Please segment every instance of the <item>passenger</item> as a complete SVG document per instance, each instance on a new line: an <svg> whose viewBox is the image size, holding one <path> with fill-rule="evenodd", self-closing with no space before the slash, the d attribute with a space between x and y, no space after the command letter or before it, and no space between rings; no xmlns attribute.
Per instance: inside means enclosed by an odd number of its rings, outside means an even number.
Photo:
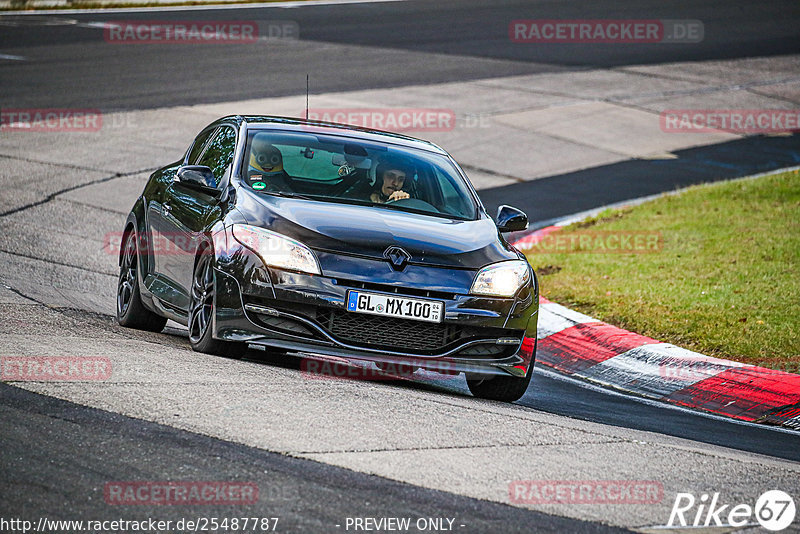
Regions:
<svg viewBox="0 0 800 534"><path fill-rule="evenodd" d="M287 192L291 190L289 186L292 178L284 171L282 153L264 137L258 135L252 140L248 172L248 182L255 190L280 191Z"/></svg>

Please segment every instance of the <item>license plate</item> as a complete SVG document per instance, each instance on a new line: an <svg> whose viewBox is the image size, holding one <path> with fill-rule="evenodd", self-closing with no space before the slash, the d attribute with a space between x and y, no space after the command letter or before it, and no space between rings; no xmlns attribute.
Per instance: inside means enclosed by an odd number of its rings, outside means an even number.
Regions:
<svg viewBox="0 0 800 534"><path fill-rule="evenodd" d="M432 322L442 322L444 306L442 302L429 300L418 299L382 294L371 293L353 290L349 290L347 294L347 310L351 312L362 313Z"/></svg>

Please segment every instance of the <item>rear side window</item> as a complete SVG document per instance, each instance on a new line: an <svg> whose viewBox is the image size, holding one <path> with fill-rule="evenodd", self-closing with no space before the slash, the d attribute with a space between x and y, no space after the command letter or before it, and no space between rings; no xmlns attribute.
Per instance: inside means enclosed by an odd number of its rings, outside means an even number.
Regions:
<svg viewBox="0 0 800 534"><path fill-rule="evenodd" d="M197 164L211 168L217 180L218 184L221 183L227 172L229 172L233 159L236 141L236 133L231 127L222 127L214 137L208 144L200 159Z"/></svg>

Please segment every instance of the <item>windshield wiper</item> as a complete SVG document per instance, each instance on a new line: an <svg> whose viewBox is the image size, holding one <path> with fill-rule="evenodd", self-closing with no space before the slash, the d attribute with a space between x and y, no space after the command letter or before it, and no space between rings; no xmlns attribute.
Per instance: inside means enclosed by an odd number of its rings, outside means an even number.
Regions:
<svg viewBox="0 0 800 534"><path fill-rule="evenodd" d="M278 191L259 191L260 193L287 198L293 198L309 200L314 200L314 198L304 195L302 195L290 192Z"/></svg>

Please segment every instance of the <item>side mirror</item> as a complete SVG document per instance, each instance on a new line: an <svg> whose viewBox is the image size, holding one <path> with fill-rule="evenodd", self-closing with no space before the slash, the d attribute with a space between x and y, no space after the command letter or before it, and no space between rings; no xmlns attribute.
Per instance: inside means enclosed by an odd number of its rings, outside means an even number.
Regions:
<svg viewBox="0 0 800 534"><path fill-rule="evenodd" d="M498 209L496 219L497 226L500 232L512 232L525 230L528 226L528 218L526 214L520 210L507 205L501 205Z"/></svg>
<svg viewBox="0 0 800 534"><path fill-rule="evenodd" d="M211 169L207 166L187 165L179 168L176 174L175 181L190 187L199 188L205 190L217 190L217 181Z"/></svg>

